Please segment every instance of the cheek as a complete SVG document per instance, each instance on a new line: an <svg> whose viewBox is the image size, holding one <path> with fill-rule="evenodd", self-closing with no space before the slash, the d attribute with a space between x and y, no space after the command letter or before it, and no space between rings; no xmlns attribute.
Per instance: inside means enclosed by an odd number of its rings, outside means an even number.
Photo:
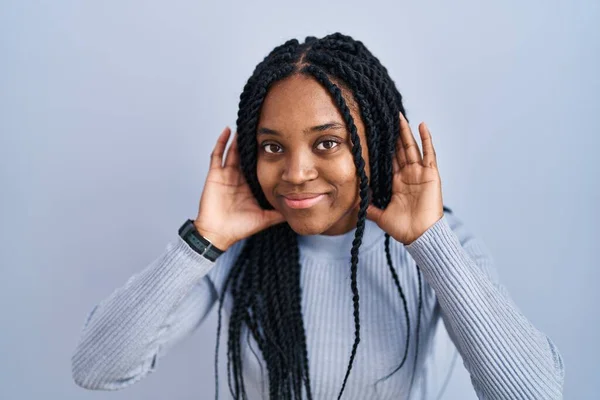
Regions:
<svg viewBox="0 0 600 400"><path fill-rule="evenodd" d="M358 190L359 179L356 172L356 167L352 155L348 153L348 156L336 162L334 167L327 169L330 171L335 171L335 176L332 174L329 175L337 187L337 196L340 207L352 207L360 198ZM365 173L369 179L370 173L368 152L364 146L363 149L363 156L365 163Z"/></svg>
<svg viewBox="0 0 600 400"><path fill-rule="evenodd" d="M276 184L275 174L274 173L273 168L269 168L269 166L259 160L257 162L257 178L260 185L267 199L271 199L272 195L273 188Z"/></svg>
<svg viewBox="0 0 600 400"><path fill-rule="evenodd" d="M342 162L338 162L335 166L327 169L329 172L328 176L333 183L338 187L338 192L337 196L342 200L346 200L351 201L354 197L356 193L356 189L358 180L356 176L356 169L352 158L350 157Z"/></svg>

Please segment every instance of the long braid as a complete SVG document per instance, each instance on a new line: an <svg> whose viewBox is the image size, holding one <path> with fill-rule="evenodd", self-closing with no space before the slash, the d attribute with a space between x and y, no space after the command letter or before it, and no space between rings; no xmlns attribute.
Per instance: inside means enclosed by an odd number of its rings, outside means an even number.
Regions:
<svg viewBox="0 0 600 400"><path fill-rule="evenodd" d="M410 337L410 320L408 310L407 301L400 284L399 279L395 270L391 267L390 267L390 271L392 275L394 283L399 293L402 300L405 314L406 322L405 352L398 367L391 373L385 378L387 378L393 374L401 368L404 364L407 358L409 349ZM385 236L385 249L388 266L391 266L393 265L389 246L389 241L390 237L387 233Z"/></svg>
<svg viewBox="0 0 600 400"><path fill-rule="evenodd" d="M309 60L320 61L329 67L329 71L342 75L346 71L351 71L343 77L344 81L351 85L356 82L358 87L370 89L370 96L372 103L381 104L385 101L394 101L388 89L386 97L377 92L376 88L382 86L373 84L364 76L357 73L353 73L350 68L341 61L332 57L318 53L308 58ZM391 188L392 166L391 157L394 157L395 147L389 145L394 142L399 133L385 135L391 140L386 141L382 141L382 145L383 154L379 155L386 158L384 162L379 163L379 166L385 166L390 167L383 170L381 175L388 178L388 179L373 188L373 195L377 198L379 186L384 186L386 195L382 200L386 206L391 198ZM403 366L407 358L410 340L410 321L406 299L393 266L389 249L389 235L386 239L386 253L388 265L395 284L403 303L405 313L407 330L405 347L405 351L399 366L389 375L385 379L393 374ZM395 112L393 117L387 113L387 107L375 107L375 109L381 112L380 120L386 121L388 123L383 127L389 129L395 125L391 122L392 118L397 122L398 116ZM369 125L369 115L367 111L370 109L366 106L356 90L356 97L360 105L363 118L367 126L375 127L375 125ZM360 64L349 54L348 57L339 57L356 64ZM372 137L378 134L376 132L367 130L367 137ZM371 173L372 177L377 177L372 172L377 170L373 168ZM377 76L374 72L371 76ZM366 66L364 69L369 70Z"/></svg>
<svg viewBox="0 0 600 400"><path fill-rule="evenodd" d="M228 287L231 281L235 281L238 277L242 270L243 263L239 263L236 267L231 270L224 284L224 288L219 300L218 314L217 335L215 354L215 399L218 399L218 390L219 386L218 375L218 369L219 341L220 337L222 314L222 309L224 302L224 298ZM252 249L252 245L247 245L240 254L239 258L243 260L247 260ZM229 366L228 368L228 382L230 381Z"/></svg>
<svg viewBox="0 0 600 400"><path fill-rule="evenodd" d="M276 276L279 287L283 287L284 292L289 293L284 298L286 302L285 307L286 311L289 315L289 318L301 319L301 315L300 304L301 300L300 295L300 263L294 263L291 271L284 271L276 267ZM288 342L287 347L294 350L290 361L289 368L294 370L293 374L298 377L303 378L305 369L300 360L303 356L301 349L298 345L304 343L305 348L304 336L299 335L297 331L293 331L285 335ZM293 391L297 398L301 400L302 386L302 379L294 379L292 382L294 386ZM283 257L282 246L278 243L283 235L275 237L277 241L274 246L275 251L279 252L279 257ZM291 235L291 240L296 239L296 235L290 229L286 233ZM299 258L299 254L294 254L292 258ZM292 251L296 250L298 246L292 246Z"/></svg>
<svg viewBox="0 0 600 400"><path fill-rule="evenodd" d="M401 96L385 68L363 43L338 33L320 39L310 36L301 44L294 38L274 48L257 66L245 85L240 96L237 124L237 136L241 169L255 199L263 209L273 209L263 193L257 177L257 153L256 132L261 109L266 96L272 84L292 75L301 74L314 78L328 91L342 115L350 135L353 157L359 184L358 193L360 197L357 226L352 245L350 266L355 338L346 372L338 397L340 400L348 382L360 341L360 299L358 289L359 252L365 228L366 210L370 202L383 209L390 203L393 174L392 160L395 155L395 144L399 135L399 112L405 113ZM215 363L215 380L218 387L218 354L222 307L226 293L231 294L233 306L230 313L227 364L229 390L235 399L246 399L243 374L241 339L242 330L245 326L256 341L265 361L271 400L297 400L305 397L312 399L307 343L302 314L301 268L296 234L286 222L263 230L247 239L226 280L220 296ZM405 296L392 263L389 245L389 238L386 234L386 258L394 283L403 302L407 328L405 352L396 371L405 364L410 344L410 320ZM366 173L366 167L355 122L349 110L358 111L365 126L370 165L370 179ZM417 336L420 323L421 298L420 294L417 318ZM419 294L422 287L419 274Z"/></svg>
<svg viewBox="0 0 600 400"><path fill-rule="evenodd" d="M357 226L351 252L351 288L353 293L355 336L355 341L352 348L349 364L338 398L339 400L342 395L348 379L357 350L360 339L359 296L357 284L357 273L359 249L364 231L366 216L366 211L369 204L368 185L368 179L364 169L365 164L362 154L362 149L356 127L353 118L338 86L332 83L321 69L313 66L308 66L303 69L312 74L330 93L334 99L342 113L344 120L349 130L352 143L352 151L355 163L357 166L357 174L360 179L359 185L360 203Z"/></svg>
<svg viewBox="0 0 600 400"><path fill-rule="evenodd" d="M392 160L395 150L394 145L395 139L400 132L395 132L394 126L399 123L397 112L389 113L389 105L395 101L389 90L384 93L378 91L378 87L385 86L390 82L377 83L371 80L368 75L359 72L363 70L371 70L370 66L363 66L364 62L351 55L335 50L334 54L339 58L333 57L322 50L309 55L308 59L323 67L327 72L339 76L343 76L343 80L350 86L360 88L355 91L355 96L360 106L361 114L367 128L366 132L370 154L380 156L372 159L378 160L378 163L372 164L371 173L371 189L373 190L374 204L379 207L385 207L389 202L391 190L387 191L388 181L391 189L392 169ZM380 140L381 137L392 137L391 141ZM381 77L372 72L371 76ZM380 190L386 192L380 194Z"/></svg>
<svg viewBox="0 0 600 400"><path fill-rule="evenodd" d="M413 365L413 372L411 376L411 379L409 387L409 396L415 377L415 371L417 367L418 359L419 337L421 315L422 303L422 285L420 268L416 265L417 274L418 280L418 306L417 315L416 338L416 342L415 346L416 348Z"/></svg>

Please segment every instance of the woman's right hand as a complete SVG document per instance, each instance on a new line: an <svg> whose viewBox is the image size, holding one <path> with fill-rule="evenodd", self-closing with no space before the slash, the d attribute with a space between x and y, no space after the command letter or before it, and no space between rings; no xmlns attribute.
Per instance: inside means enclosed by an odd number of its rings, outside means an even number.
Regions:
<svg viewBox="0 0 600 400"><path fill-rule="evenodd" d="M198 215L194 223L198 232L218 248L224 251L236 242L252 235L271 226L285 221L283 215L275 210L265 210L260 207L253 195L240 168L240 160L237 145L237 138L235 134L223 164L223 158L226 146L231 133L227 126L220 135L211 155L211 163L200 202Z"/></svg>

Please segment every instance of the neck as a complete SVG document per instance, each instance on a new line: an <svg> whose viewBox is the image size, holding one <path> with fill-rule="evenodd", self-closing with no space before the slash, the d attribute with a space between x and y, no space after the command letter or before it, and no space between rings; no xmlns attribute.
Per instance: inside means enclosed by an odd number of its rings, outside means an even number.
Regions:
<svg viewBox="0 0 600 400"><path fill-rule="evenodd" d="M299 247L302 253L311 257L326 259L350 258L350 253L356 232L356 226L346 232L339 234L334 234L298 235L298 241ZM369 247L384 236L385 232L378 227L375 222L369 220L365 220L365 228L360 249L363 250Z"/></svg>

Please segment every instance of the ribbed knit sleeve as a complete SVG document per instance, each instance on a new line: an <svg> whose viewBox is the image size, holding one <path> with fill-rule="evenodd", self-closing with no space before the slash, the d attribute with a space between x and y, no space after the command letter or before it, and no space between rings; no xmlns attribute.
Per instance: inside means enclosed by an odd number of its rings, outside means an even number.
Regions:
<svg viewBox="0 0 600 400"><path fill-rule="evenodd" d="M72 358L72 372L75 383L85 388L111 390L120 389L141 379L155 368L157 359L171 346L187 335L202 321L217 299L215 288L207 274L217 263L208 260L192 250L178 235L167 247L164 253L144 269L129 279L124 286L116 290L107 298L94 307L88 315Z"/></svg>
<svg viewBox="0 0 600 400"><path fill-rule="evenodd" d="M484 244L470 233L458 218L449 212L416 240L405 248L419 266L425 278L434 290L440 304L446 326L463 359L478 397L482 399L562 399L562 388L564 376L563 362L557 348L548 337L534 327L519 311L508 295L507 291L498 283L492 259Z"/></svg>

